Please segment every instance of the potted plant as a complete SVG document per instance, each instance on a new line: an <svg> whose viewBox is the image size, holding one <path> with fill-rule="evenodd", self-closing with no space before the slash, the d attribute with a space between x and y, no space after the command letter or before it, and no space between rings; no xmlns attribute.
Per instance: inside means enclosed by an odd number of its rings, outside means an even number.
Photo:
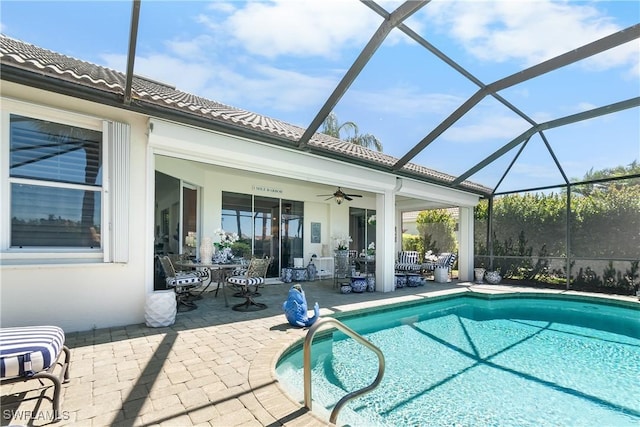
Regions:
<svg viewBox="0 0 640 427"><path fill-rule="evenodd" d="M368 246L367 248L366 255L368 260L373 260L375 257L375 242L371 242Z"/></svg>
<svg viewBox="0 0 640 427"><path fill-rule="evenodd" d="M336 249L334 250L340 251L344 251L349 249L349 243L353 241L352 240L351 236L347 235L337 235L332 237L335 243Z"/></svg>

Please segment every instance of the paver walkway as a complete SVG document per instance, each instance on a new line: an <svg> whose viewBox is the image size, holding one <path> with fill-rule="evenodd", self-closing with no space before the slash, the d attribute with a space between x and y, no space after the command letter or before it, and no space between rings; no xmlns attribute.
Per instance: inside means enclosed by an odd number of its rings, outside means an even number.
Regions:
<svg viewBox="0 0 640 427"><path fill-rule="evenodd" d="M70 382L63 385L62 418L56 426L210 426L323 426L328 424L302 408L299 403L293 401L278 387L274 372L275 362L287 345L304 337L306 331L292 327L286 321L281 308L291 284L265 285L258 300L267 304L267 309L251 313L236 312L225 306L223 297L208 293L199 301L197 310L179 313L174 326L163 328L150 328L142 324L67 334L67 344L71 350ZM339 294L330 280L302 283L310 307L318 300L323 314L347 311L452 292L466 291L470 287L479 288L469 283L430 284L416 288L405 288L392 293ZM37 382L33 381L2 386L1 393L2 414L1 425L51 425L51 388L48 383L36 390ZM485 287L485 291L509 291L509 288ZM231 303L240 302L227 290Z"/></svg>

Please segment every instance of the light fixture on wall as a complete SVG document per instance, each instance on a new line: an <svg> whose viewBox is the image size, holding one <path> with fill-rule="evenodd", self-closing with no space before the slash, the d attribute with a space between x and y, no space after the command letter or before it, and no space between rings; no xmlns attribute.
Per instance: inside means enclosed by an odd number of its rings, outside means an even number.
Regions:
<svg viewBox="0 0 640 427"><path fill-rule="evenodd" d="M354 194L347 194L340 188L342 187L338 187L337 191L332 194L317 195L320 197L324 197L329 196L326 200L332 199L333 197L338 205L342 204L344 200L351 201L353 197L362 197L362 195Z"/></svg>

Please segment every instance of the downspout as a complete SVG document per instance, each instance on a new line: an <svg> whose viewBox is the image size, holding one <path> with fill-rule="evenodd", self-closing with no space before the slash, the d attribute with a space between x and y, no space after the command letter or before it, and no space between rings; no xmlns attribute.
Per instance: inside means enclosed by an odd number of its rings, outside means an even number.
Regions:
<svg viewBox="0 0 640 427"><path fill-rule="evenodd" d="M403 185L403 181L402 178L398 177L396 177L396 184L393 190L394 192L394 194L400 191Z"/></svg>
<svg viewBox="0 0 640 427"><path fill-rule="evenodd" d="M395 218L394 231L395 229L395 241L397 242L398 232L397 234L398 225L400 225L400 250L402 250L402 213L400 213L399 218ZM394 198L403 186L403 181L401 177L396 177L396 184L393 189ZM398 210L394 209L397 214ZM395 253L395 250L397 247L393 249Z"/></svg>

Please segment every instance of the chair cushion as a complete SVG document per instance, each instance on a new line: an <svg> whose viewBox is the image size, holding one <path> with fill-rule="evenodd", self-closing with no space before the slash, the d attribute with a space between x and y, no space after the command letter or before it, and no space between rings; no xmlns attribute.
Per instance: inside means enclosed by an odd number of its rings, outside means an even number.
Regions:
<svg viewBox="0 0 640 427"><path fill-rule="evenodd" d="M455 261L456 257L456 255L452 253L445 253L447 254L442 254L436 262L437 267L446 267L451 268L453 265Z"/></svg>
<svg viewBox="0 0 640 427"><path fill-rule="evenodd" d="M236 276L232 276L227 279L227 282L235 285L246 286L253 286L257 285L264 284L265 281L263 277L256 277Z"/></svg>
<svg viewBox="0 0 640 427"><path fill-rule="evenodd" d="M394 268L398 271L417 271L421 270L422 266L421 264L405 263L396 263Z"/></svg>
<svg viewBox="0 0 640 427"><path fill-rule="evenodd" d="M419 262L419 253L416 251L403 251L399 253L398 258L398 264L418 264Z"/></svg>
<svg viewBox="0 0 640 427"><path fill-rule="evenodd" d="M64 345L65 335L61 328L54 326L34 326L31 327L0 328L0 378L4 379L23 376L28 378L39 372L46 370L55 363Z"/></svg>
<svg viewBox="0 0 640 427"><path fill-rule="evenodd" d="M453 266L457 257L457 255L453 253L443 253L439 255L437 260L432 262L427 262L422 265L424 269L433 271L437 267L445 267L451 269Z"/></svg>
<svg viewBox="0 0 640 427"><path fill-rule="evenodd" d="M168 287L185 286L195 286L201 283L202 279L198 274L194 273L184 273L178 272L175 277L169 277L165 280Z"/></svg>

